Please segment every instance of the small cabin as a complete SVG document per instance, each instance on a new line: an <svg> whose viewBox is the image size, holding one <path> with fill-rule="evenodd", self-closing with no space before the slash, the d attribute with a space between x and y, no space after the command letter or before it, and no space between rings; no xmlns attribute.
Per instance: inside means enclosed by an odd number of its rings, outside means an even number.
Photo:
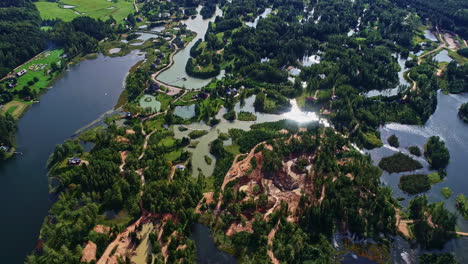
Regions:
<svg viewBox="0 0 468 264"><path fill-rule="evenodd" d="M80 165L81 163L81 159L77 157L73 157L73 158L68 159L68 164L71 165Z"/></svg>
<svg viewBox="0 0 468 264"><path fill-rule="evenodd" d="M27 70L25 69L23 69L16 74L18 78L19 77L20 77L27 73Z"/></svg>
<svg viewBox="0 0 468 264"><path fill-rule="evenodd" d="M181 164L177 164L179 165L176 165L176 169L181 170L181 171L185 170L185 165Z"/></svg>

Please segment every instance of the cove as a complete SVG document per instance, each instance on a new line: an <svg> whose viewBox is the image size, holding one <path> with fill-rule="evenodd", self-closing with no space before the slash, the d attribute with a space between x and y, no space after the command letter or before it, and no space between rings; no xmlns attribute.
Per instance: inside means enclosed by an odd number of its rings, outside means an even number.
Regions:
<svg viewBox="0 0 468 264"><path fill-rule="evenodd" d="M450 152L450 162L447 168L447 175L443 181L432 186L431 190L425 193L431 202L437 202L444 201L446 208L455 213L455 199L458 194L463 194L468 195L467 183L468 159L468 125L459 119L457 115L458 109L462 103L468 102L468 94L454 95L445 95L439 91L438 94L438 104L435 112L423 126L404 125L393 123L387 124L380 129L382 141L385 145L381 148L368 151L373 159L376 166L381 158L390 155L398 151L408 154L407 146L417 146L423 151L424 145L430 136L440 136L444 141ZM417 158L412 156L422 163L423 169L409 173L391 174L384 171L381 178L383 183L392 189L394 197L402 197L407 198L400 203L405 207L414 196L406 194L398 188L399 179L401 175L405 174L422 173L429 173L428 164L424 158ZM417 258L418 250L410 248L406 241L398 239L394 244L392 256L393 260L402 258L399 263L409 263ZM455 254L461 263L468 263L468 238L466 237L450 240L445 246L444 251L451 252ZM400 144L399 150L388 145L387 138L394 133L399 138ZM462 216L458 215L457 229L464 232L468 232L468 221L465 221ZM453 191L453 195L446 200L439 191L444 187L448 187Z"/></svg>
<svg viewBox="0 0 468 264"><path fill-rule="evenodd" d="M61 78L52 86L50 90L40 98L40 102L32 106L19 121L16 135L17 151L22 153L0 164L0 178L2 182L0 196L2 217L0 223L3 227L1 232L0 253L3 263L15 264L24 262L26 255L32 251L38 238L42 222L51 204L48 192L48 181L46 163L56 144L60 144L69 138L79 129L114 107L123 89L124 80L130 68L144 57L135 51L126 56L112 58L99 55L96 59L84 61L66 71Z"/></svg>

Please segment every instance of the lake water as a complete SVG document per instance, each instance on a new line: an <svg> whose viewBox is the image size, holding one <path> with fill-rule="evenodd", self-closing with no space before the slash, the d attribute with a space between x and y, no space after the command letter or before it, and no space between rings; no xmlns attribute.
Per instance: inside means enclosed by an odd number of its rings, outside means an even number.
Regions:
<svg viewBox="0 0 468 264"><path fill-rule="evenodd" d="M263 13L256 17L254 21L252 22L245 22L246 26L253 28L257 28L256 27L258 23L261 18L265 18L272 12L272 8L266 8Z"/></svg>
<svg viewBox="0 0 468 264"><path fill-rule="evenodd" d="M187 88L188 89L198 89L208 84L211 80L211 78L207 79L201 79L188 76L185 70L185 67L190 56L190 50L195 44L197 40L201 38L203 39L208 28L209 22L215 20L216 16L222 16L222 11L217 5L215 14L212 18L204 20L200 14L201 6L197 7L198 14L195 19L182 20L182 23L187 25L187 29L196 33L197 35L186 47L178 51L174 56L174 64L167 70L161 73L157 78L160 81L170 85Z"/></svg>
<svg viewBox="0 0 468 264"><path fill-rule="evenodd" d="M438 41L437 37L432 33L433 32L429 30L425 30L424 33L425 38L426 38L432 41Z"/></svg>
<svg viewBox="0 0 468 264"><path fill-rule="evenodd" d="M448 51L444 49L445 50L440 51L434 58L437 62L448 62L448 63L452 61L453 59L448 55Z"/></svg>
<svg viewBox="0 0 468 264"><path fill-rule="evenodd" d="M456 212L455 205L455 199L458 194L462 194L468 195L468 189L466 184L468 179L468 125L459 119L457 115L458 109L462 103L468 102L468 94L460 95L445 95L439 92L437 109L424 126L414 126L398 124L388 124L380 129L381 134L381 138L385 145L381 148L369 151L376 166L382 157L391 155L398 150L388 145L387 139L390 135L395 134L399 138L400 144L399 150L405 153L409 153L406 148L410 146L419 146L422 151L424 145L430 136L440 136L444 141L450 152L451 157L450 162L447 168L447 176L443 182L433 185L431 189L426 194L431 201L435 202L444 201L447 208L452 212ZM406 207L408 203L414 196L408 195L404 193L398 188L399 178L406 173L395 174L391 174L384 172L381 178L384 184L392 188L395 197L403 197L407 199L400 203ZM461 259L460 263L468 263L468 237L453 240L446 244L445 250L455 253L457 257ZM403 253L407 253L409 258L413 259L417 251L408 249L404 242L400 241L396 247L396 258ZM468 222L459 216L457 228L461 231L468 232ZM428 163L422 158L416 158L423 164L424 168L410 173L426 173L430 172ZM445 187L449 187L453 192L453 196L446 200L439 191Z"/></svg>
<svg viewBox="0 0 468 264"><path fill-rule="evenodd" d="M232 264L237 263L236 259L228 254L217 249L217 248L212 239L210 229L206 226L197 222L192 228L192 233L190 238L194 241L196 245L197 263L202 264Z"/></svg>
<svg viewBox="0 0 468 264"><path fill-rule="evenodd" d="M0 178L2 182L0 194L0 210L3 214L0 219L1 229L0 255L3 263L13 264L23 263L26 255L32 251L36 243L43 220L51 204L48 193L48 181L46 163L56 144L60 144L71 136L79 129L114 107L123 88L123 82L129 68L144 58L135 51L124 57L109 58L99 54L97 59L82 62L64 73L64 77L57 81L47 93L40 98L40 103L34 104L18 122L18 130L16 135L18 150L24 155L18 155L0 165Z"/></svg>
<svg viewBox="0 0 468 264"><path fill-rule="evenodd" d="M181 106L176 106L174 110L174 115L181 117L185 119L189 119L195 116L195 104L191 104L193 105Z"/></svg>

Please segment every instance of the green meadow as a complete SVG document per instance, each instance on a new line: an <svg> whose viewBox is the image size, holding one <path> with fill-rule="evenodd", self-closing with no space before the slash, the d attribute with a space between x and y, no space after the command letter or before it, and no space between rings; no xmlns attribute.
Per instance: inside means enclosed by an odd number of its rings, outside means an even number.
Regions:
<svg viewBox="0 0 468 264"><path fill-rule="evenodd" d="M53 3L42 0L34 3L38 9L43 20L49 19L61 19L65 21L70 21L79 16L88 16L97 19L107 20L111 15L118 21L122 21L129 14L134 11L133 1L129 0L116 0L112 1L104 0L65 0ZM72 8L64 8L64 6L72 6Z"/></svg>
<svg viewBox="0 0 468 264"><path fill-rule="evenodd" d="M55 49L57 50L46 51L37 56L36 58L24 64L16 69L15 72L16 73L26 68L27 73L22 76L17 78L17 86L13 89L18 90L22 90L24 86L28 86L34 91L38 92L42 89L48 86L53 77L53 76L46 73L51 69L51 64L55 62L55 63L60 64L60 57L63 53L63 49ZM38 78L38 82L34 82L34 77ZM27 84L32 82L35 84Z"/></svg>

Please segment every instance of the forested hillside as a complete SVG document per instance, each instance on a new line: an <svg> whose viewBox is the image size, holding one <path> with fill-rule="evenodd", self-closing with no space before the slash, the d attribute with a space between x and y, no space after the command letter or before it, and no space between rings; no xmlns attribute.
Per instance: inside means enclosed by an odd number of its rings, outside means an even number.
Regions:
<svg viewBox="0 0 468 264"><path fill-rule="evenodd" d="M31 2L23 0L9 0L0 2L0 77L4 76L14 68L33 57L45 48L45 41L44 34L40 29L41 20L38 12L35 6Z"/></svg>
<svg viewBox="0 0 468 264"><path fill-rule="evenodd" d="M405 8L408 6L415 11L425 19L429 20L433 24L445 29L454 31L465 38L468 37L468 1L464 0L450 0L446 1L434 0L395 0L400 6Z"/></svg>

